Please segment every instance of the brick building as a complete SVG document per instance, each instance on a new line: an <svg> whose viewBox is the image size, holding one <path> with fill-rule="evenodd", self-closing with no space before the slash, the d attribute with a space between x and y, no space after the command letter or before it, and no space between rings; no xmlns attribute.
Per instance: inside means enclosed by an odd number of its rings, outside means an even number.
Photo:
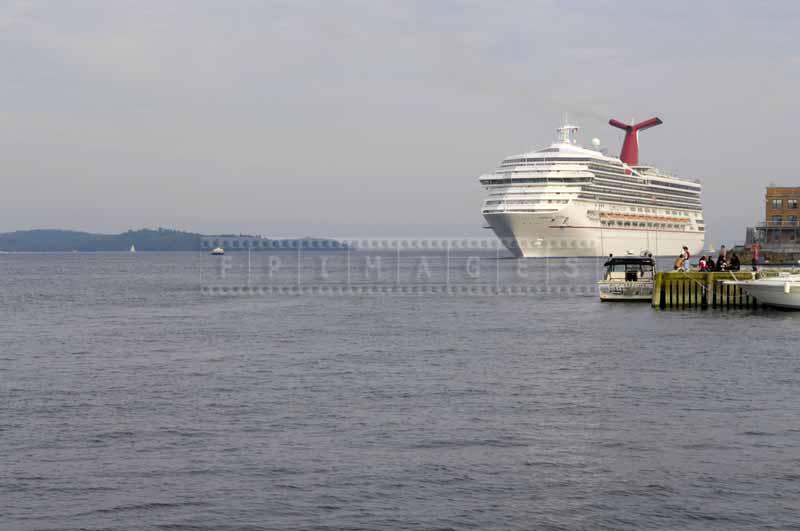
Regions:
<svg viewBox="0 0 800 531"><path fill-rule="evenodd" d="M765 201L765 211L764 222L754 228L752 235L748 234L748 240L766 244L797 244L800 240L799 236L800 228L798 221L800 217L800 187L782 187L770 186L766 188Z"/></svg>

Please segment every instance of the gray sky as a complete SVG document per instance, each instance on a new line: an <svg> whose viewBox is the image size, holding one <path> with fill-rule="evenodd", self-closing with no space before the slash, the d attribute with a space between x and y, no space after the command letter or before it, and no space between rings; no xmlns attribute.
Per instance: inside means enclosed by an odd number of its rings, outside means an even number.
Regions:
<svg viewBox="0 0 800 531"><path fill-rule="evenodd" d="M625 120L661 116L665 124L641 134L641 161L703 181L706 216L713 242L744 240L744 227L763 216L763 189L768 183L800 185L796 155L800 81L800 2L668 1L413 1L31 0L0 2L0 146L3 188L0 197L0 231L28 228L59 227L114 232L130 228L165 226L205 232L255 232L267 235L486 236L479 211L483 193L476 176L495 167L504 156L549 144L564 112L581 125L584 144L597 135L616 155L622 133L606 125L609 116Z"/></svg>

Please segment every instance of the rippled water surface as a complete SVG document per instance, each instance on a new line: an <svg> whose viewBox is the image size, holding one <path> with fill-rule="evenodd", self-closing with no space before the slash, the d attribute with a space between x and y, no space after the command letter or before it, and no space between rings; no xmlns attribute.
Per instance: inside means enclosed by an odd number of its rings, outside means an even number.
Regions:
<svg viewBox="0 0 800 531"><path fill-rule="evenodd" d="M0 530L190 529L195 530L318 529L800 529L800 314L774 311L654 311L647 305L601 304L593 293L567 289L527 296L441 295L215 296L201 295L197 256L189 253L0 255ZM569 281L591 287L598 271L590 264Z"/></svg>

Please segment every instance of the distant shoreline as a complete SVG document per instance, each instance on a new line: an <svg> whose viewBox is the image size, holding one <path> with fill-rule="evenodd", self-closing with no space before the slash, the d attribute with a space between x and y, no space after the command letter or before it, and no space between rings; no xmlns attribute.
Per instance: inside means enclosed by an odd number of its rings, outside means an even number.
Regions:
<svg viewBox="0 0 800 531"><path fill-rule="evenodd" d="M210 251L213 247L222 246L227 251L261 250L317 249L342 249L347 245L332 239L319 238L271 239L258 236L241 234L209 235L162 228L133 230L118 234L104 234L56 229L38 229L0 233L0 254L29 253L82 253L105 252L129 252L133 249L137 252L170 251Z"/></svg>

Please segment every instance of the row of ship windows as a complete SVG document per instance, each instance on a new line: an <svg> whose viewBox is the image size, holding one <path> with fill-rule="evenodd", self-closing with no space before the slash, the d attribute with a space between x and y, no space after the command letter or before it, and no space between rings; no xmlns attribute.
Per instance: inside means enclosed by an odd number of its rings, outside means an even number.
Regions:
<svg viewBox="0 0 800 531"><path fill-rule="evenodd" d="M689 190L698 192L699 193L701 189L701 185L687 185L648 179L644 175L640 176L633 176L621 175L616 172L610 172L606 169L590 164L589 169L598 174L604 173L612 178L629 182L636 184L654 185L672 188Z"/></svg>
<svg viewBox="0 0 800 531"><path fill-rule="evenodd" d="M651 185L634 185L626 183L622 184L609 177L602 176L598 176L594 181L595 184L602 185L609 185L616 186L622 189L633 191L651 193L656 193L664 195L669 195L679 197L694 198L698 198L700 194L700 191L692 192L668 189Z"/></svg>
<svg viewBox="0 0 800 531"><path fill-rule="evenodd" d="M647 213L651 213L656 214L660 212L656 209L643 207L628 207L631 212ZM688 217L689 213L686 211L670 210L666 210L662 212L667 215L682 215ZM602 208L605 205L601 205Z"/></svg>
<svg viewBox="0 0 800 531"><path fill-rule="evenodd" d="M635 227L650 228L673 229L686 230L688 226L684 224L657 223L651 222L624 221L606 220L601 220L601 224L605 226L612 226ZM698 228L699 232L704 230L704 226L699 226Z"/></svg>
<svg viewBox="0 0 800 531"><path fill-rule="evenodd" d="M619 180L624 180L632 183L649 185L652 184L670 188L687 190L699 193L700 189L699 185L694 186L668 182L656 181L652 181L646 178L646 174L636 172L633 177L619 175L618 171L621 167L597 164L588 164L588 169L600 173L607 173ZM504 160L501 164L501 168L506 168L510 166L529 164L550 164L562 162L584 162L592 160L585 158L560 158L558 159L510 159ZM575 170L565 170L551 169L546 171L558 172Z"/></svg>
<svg viewBox="0 0 800 531"><path fill-rule="evenodd" d="M490 200L485 202L486 206L501 204L529 204L533 205L538 204L566 204L570 201L566 200L542 200L538 201L524 200Z"/></svg>
<svg viewBox="0 0 800 531"><path fill-rule="evenodd" d="M622 178L616 175L598 175L597 177L605 181L612 181L607 184L615 184L632 190L643 191L666 194L671 193L677 196L688 197L699 197L700 190L696 188L669 185L664 183L650 183L639 180ZM507 176L500 179L485 179L480 181L485 185L502 184L545 183L589 183L594 180L590 177L582 176L550 178L549 177L531 178L514 178ZM678 190L662 190L658 188L653 188L656 186L667 188L680 188L692 191L686 192ZM614 181L624 181L633 183L633 186L620 184Z"/></svg>
<svg viewBox="0 0 800 531"><path fill-rule="evenodd" d="M689 207L700 208L700 201L681 201L664 197L651 197L629 194L616 194L609 192L605 192L601 190L584 190L587 192L596 192L600 194L613 197L615 201L626 203L647 204L671 208Z"/></svg>
<svg viewBox="0 0 800 531"><path fill-rule="evenodd" d="M670 210L661 210L653 208L629 206L631 207L621 207L623 211L627 208L627 211L635 213L682 216L689 217L690 215L688 211ZM605 210L611 206L603 203L598 205L601 210L603 210L602 214L613 214L617 212ZM703 223L703 219L697 219L697 223ZM596 211L589 211L590 214L596 214Z"/></svg>
<svg viewBox="0 0 800 531"><path fill-rule="evenodd" d="M674 190L686 190L699 194L702 189L700 185L686 185L658 180L650 179L642 175L632 175L623 174L613 169L599 167L595 165L581 167L585 171L590 172L599 177L607 178L619 181L624 181L635 185L658 186ZM527 168L516 173L574 173L582 170L576 170L575 168L563 169L550 168ZM512 173L509 166L502 164L498 172L508 176Z"/></svg>
<svg viewBox="0 0 800 531"><path fill-rule="evenodd" d="M506 172L515 171L519 173L524 172L547 173L551 172L556 173L573 173L581 171L589 172L587 166L581 165L568 166L564 165L555 167L551 164L538 166L534 165L510 165L502 164L498 172Z"/></svg>
<svg viewBox="0 0 800 531"><path fill-rule="evenodd" d="M644 178L644 184L648 185L665 187L674 189L678 189L691 191L699 194L703 188L699 185L686 185L668 182L664 182L659 180L653 180Z"/></svg>
<svg viewBox="0 0 800 531"><path fill-rule="evenodd" d="M700 211L701 206L699 202L670 200L650 199L643 199L638 197L620 194L604 193L601 192L598 196L587 196L584 194L579 194L579 198L599 200L612 201L620 203L653 205L657 207L672 208L689 207Z"/></svg>
<svg viewBox="0 0 800 531"><path fill-rule="evenodd" d="M522 197L537 198L542 196L553 195L561 195L561 192L555 192L551 191L543 192L517 191L502 190L495 192L491 192L488 197ZM565 194L568 192L564 192Z"/></svg>
<svg viewBox="0 0 800 531"><path fill-rule="evenodd" d="M502 167L495 173L497 174L502 173L504 177L510 177L513 173L522 174L538 174L536 175L545 174L570 174L574 176L573 178L582 177L586 178L592 176L593 174L585 169L581 170L572 168L568 169L534 168L527 168L520 170Z"/></svg>
<svg viewBox="0 0 800 531"><path fill-rule="evenodd" d="M505 159L502 163L503 165L512 164L539 163L547 163L570 162L588 162L593 159L587 158L558 158L527 158L509 159Z"/></svg>
<svg viewBox="0 0 800 531"><path fill-rule="evenodd" d="M580 175L576 175L574 171L563 171L568 175L556 177L550 175L546 175L542 177L514 177L512 172L503 173L502 180L510 180L514 182L533 182L537 183L556 182L558 183L563 182L588 181L592 180L593 176L590 174ZM557 171L553 172L548 170L547 172L536 172L539 173L560 173Z"/></svg>
<svg viewBox="0 0 800 531"><path fill-rule="evenodd" d="M545 192L520 192L502 191L490 193L488 197L516 197L529 198L529 200L536 200L540 197L546 195L561 195L562 192L551 191ZM644 213L668 215L682 215L688 217L690 214L686 211L682 211L667 209L660 209L648 207L630 206L620 206L621 210L626 210L635 213ZM601 210L605 210L614 207L605 203L601 203L597 205ZM489 205L497 204L502 201L490 200L485 203ZM697 222L702 223L703 219L698 219ZM571 192L563 192L565 195Z"/></svg>
<svg viewBox="0 0 800 531"><path fill-rule="evenodd" d="M505 184L546 183L590 183L592 178L582 177L575 177L573 178L513 178L489 179L481 180L481 183L486 185Z"/></svg>
<svg viewBox="0 0 800 531"><path fill-rule="evenodd" d="M633 190L638 190L666 194L670 194L685 197L700 197L701 189L690 190L686 190L663 185L662 183L646 182L641 181L637 183L633 183L627 180L623 181L615 176L599 174L595 176L594 182L601 184L617 186Z"/></svg>
<svg viewBox="0 0 800 531"><path fill-rule="evenodd" d="M636 199L625 196L621 196L616 193L602 193L594 194L580 193L579 198L588 200L599 201L612 201L648 205L653 205L661 207L673 208L677 205L671 204L672 202L647 200ZM684 202L685 205L700 209L701 206L699 202ZM610 197L600 197L602 196L612 196Z"/></svg>
<svg viewBox="0 0 800 531"><path fill-rule="evenodd" d="M628 194L623 194L606 191L602 189L586 189L585 192L596 192L603 195L614 197L615 200L628 203L647 204L656 205L664 207L691 206L700 209L700 201L681 201L664 197L647 196Z"/></svg>
<svg viewBox="0 0 800 531"><path fill-rule="evenodd" d="M649 207L631 206L612 205L605 203L600 203L596 206L602 211L609 213L607 209L612 209L616 207L621 211L646 214L682 216L689 217L690 213L684 210L662 209ZM518 197L530 198L526 201L520 200L497 200L491 199L486 201L484 205L496 205L504 202L507 204L522 204L533 201L538 201L542 193L520 193L513 196ZM547 202L558 204L566 204L569 200L548 200ZM508 192L501 192L490 196L496 197ZM701 224L705 221L699 217L696 221ZM548 192L549 194L560 195L560 192Z"/></svg>
<svg viewBox="0 0 800 531"><path fill-rule="evenodd" d="M511 209L500 210L496 209L483 209L481 212L485 214L490 213L502 214L507 213L534 213L553 212L557 212L559 209L543 208L515 208Z"/></svg>
<svg viewBox="0 0 800 531"><path fill-rule="evenodd" d="M681 229L686 228L684 224L657 223L651 222L623 221L607 220L601 220L601 224L609 226L641 227L664 228L677 228Z"/></svg>

